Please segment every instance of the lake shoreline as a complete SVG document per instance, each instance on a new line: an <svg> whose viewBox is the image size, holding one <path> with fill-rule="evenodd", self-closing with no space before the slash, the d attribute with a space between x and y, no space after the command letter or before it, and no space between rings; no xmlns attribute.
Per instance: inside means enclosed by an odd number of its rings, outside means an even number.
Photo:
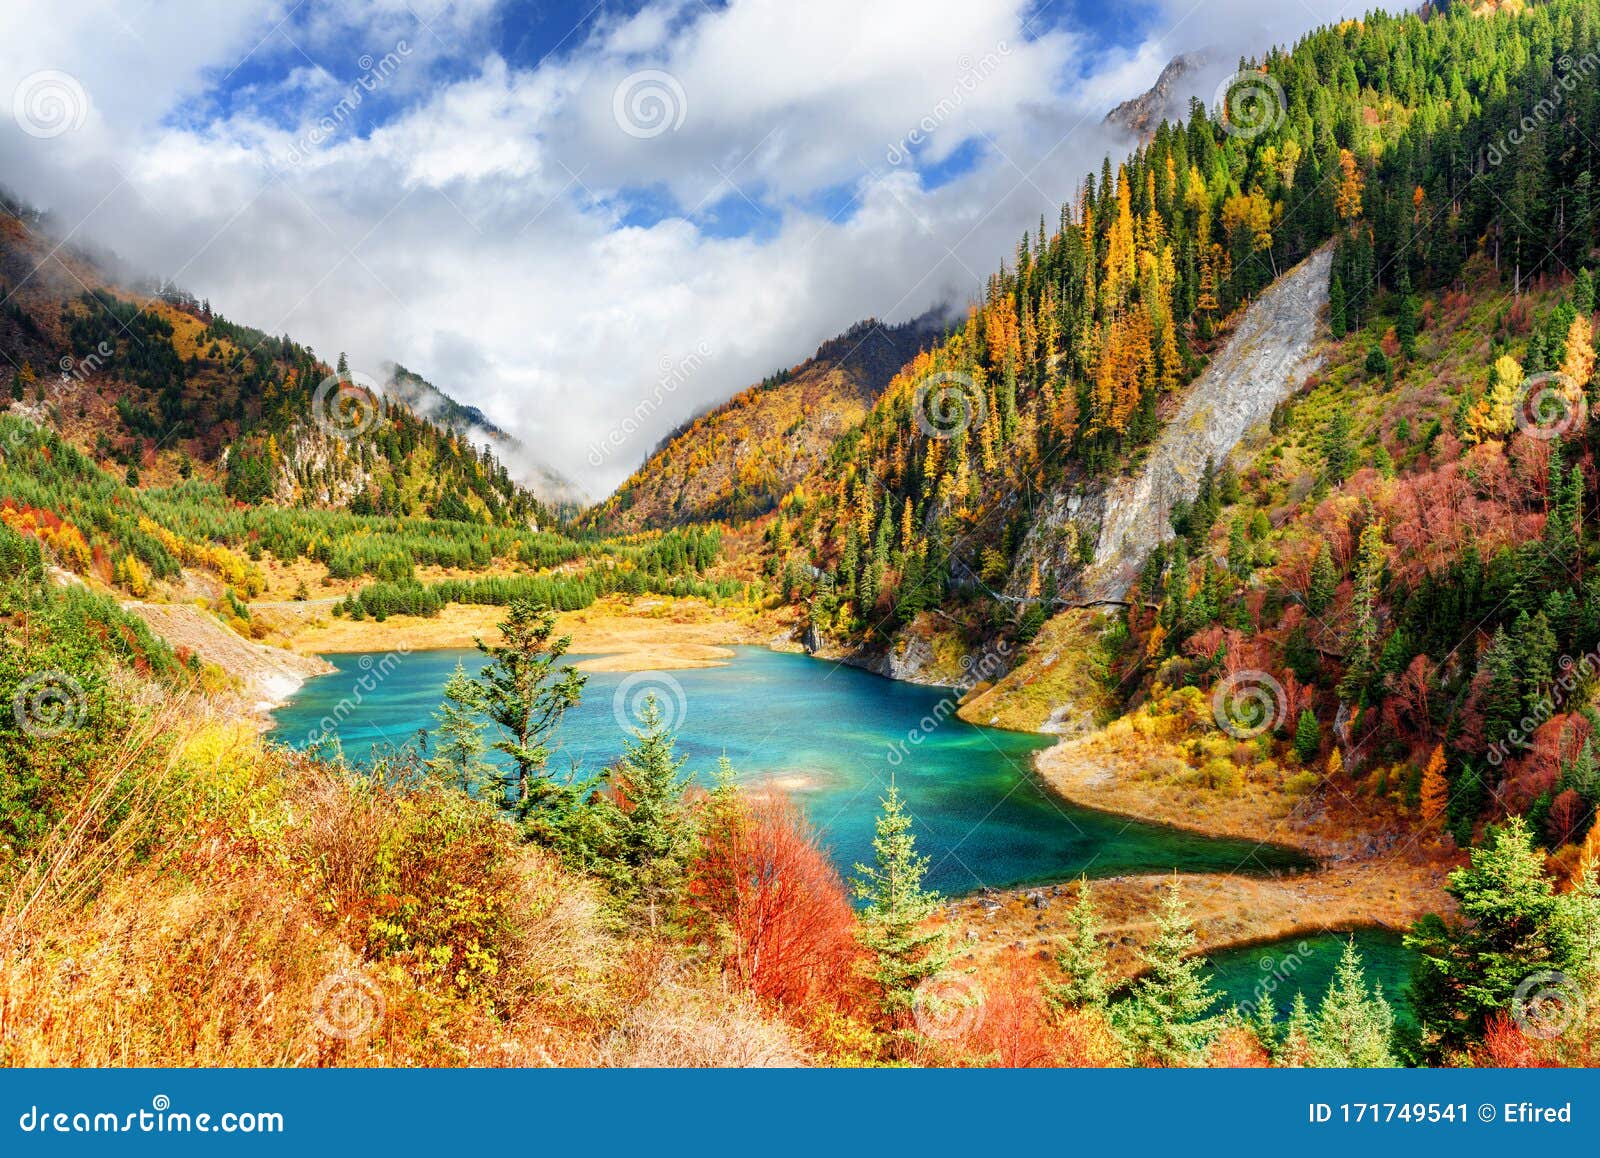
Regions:
<svg viewBox="0 0 1600 1158"><path fill-rule="evenodd" d="M1445 906L1442 884L1450 859L1404 846L1396 854L1393 832L1333 834L1300 825L1273 822L1222 801L1203 814L1145 785L1122 782L1110 771L1081 758L1080 738L1054 737L1056 743L1033 754L1028 772L1044 792L1076 807L1210 838L1255 840L1312 857L1313 866L1279 875L1249 875L1239 872L1184 872L1178 877L1197 917L1198 951L1215 952L1358 928L1402 930L1428 911ZM758 646L777 652L800 652L790 626L771 616L729 621L721 609L697 600L621 600L614 596L582 611L563 613L558 623L585 670L626 672L722 666L733 655L730 646ZM1070 875L1052 880L953 896L946 907L957 945L974 964L1004 949L1045 952L1062 931L1076 887ZM404 641L421 651L467 646L498 624L502 608L451 606L439 620L337 621L339 628L295 632L296 647L336 644L332 652L380 651ZM1092 882L1112 935L1114 968L1131 970L1136 962L1127 938L1144 943L1149 918L1171 873L1103 877ZM898 682L894 676L841 655L815 656Z"/></svg>

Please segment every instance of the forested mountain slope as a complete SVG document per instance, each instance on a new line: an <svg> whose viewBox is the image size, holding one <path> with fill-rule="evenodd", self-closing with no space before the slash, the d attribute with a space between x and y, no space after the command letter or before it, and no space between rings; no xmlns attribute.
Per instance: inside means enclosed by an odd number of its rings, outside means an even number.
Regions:
<svg viewBox="0 0 1600 1158"><path fill-rule="evenodd" d="M985 653L1034 638L1088 567L1093 595L1133 604L1104 623L1096 656L1120 711L1148 703L1161 721L1129 727L1195 729L1196 744L1174 753L1173 783L1258 784L1267 792L1330 790L1395 803L1465 845L1507 813L1526 814L1551 855L1573 862L1600 800L1593 733L1600 623L1600 541L1583 515L1600 501L1595 455L1594 271L1600 238L1594 183L1600 112L1594 0L1561 0L1540 6L1373 16L1323 29L1248 68L1237 82L1255 93L1255 119L1193 107L1186 125L1162 124L1130 158L1087 179L1053 225L1028 233L956 334L910 363L824 466L785 498L767 531L771 563L821 639L863 656ZM1324 363L1276 407L1252 407L1258 449L1249 462L1203 461L1209 445L1193 444L1193 491L1154 487L1155 512L1119 502L1061 518L1068 499L1107 491L1136 499L1142 470L1174 468L1152 440L1183 439L1255 389L1225 373L1221 342L1279 275L1325 244L1331 251L1296 274L1326 272L1326 339L1297 335L1284 349ZM1117 549L1121 517L1166 519L1174 539L1134 573ZM1224 732L1257 739L1267 760L1198 743L1213 717ZM1189 382L1216 357L1213 404L1195 412ZM1173 687L1201 692L1176 709L1163 698Z"/></svg>
<svg viewBox="0 0 1600 1158"><path fill-rule="evenodd" d="M1275 282L1249 307L1240 323L1191 388L1147 456L1132 474L1057 493L1040 509L1020 549L1006 593L1022 600L1039 590L1041 574L1052 579L1065 600L1094 604L1121 600L1154 548L1174 535L1170 515L1195 501L1208 463L1224 461L1248 431L1267 421L1276 407L1298 392L1319 360L1313 348L1324 335L1331 253L1326 246Z"/></svg>
<svg viewBox="0 0 1600 1158"><path fill-rule="evenodd" d="M478 407L461 403L423 377L395 363L387 368L382 390L387 396L398 400L419 415L477 445L487 445L507 467L513 479L553 511L562 515L575 514L590 501L582 488L549 465L540 461L522 441L496 424Z"/></svg>
<svg viewBox="0 0 1600 1158"><path fill-rule="evenodd" d="M775 374L694 420L666 439L637 471L585 519L589 524L604 529L628 531L711 520L736 520L766 513L793 486L818 466L836 439L859 422L899 367L937 338L937 318L929 316L896 327L868 320L823 344L809 360Z"/></svg>
<svg viewBox="0 0 1600 1158"><path fill-rule="evenodd" d="M233 500L516 525L551 521L540 501L513 480L502 462L459 432L434 425L343 364L331 367L287 335L275 336L233 322L172 285L113 285L93 260L55 242L24 212L0 211L0 350L4 351L5 402L30 419L59 432L101 465L126 475L130 485L214 478Z"/></svg>

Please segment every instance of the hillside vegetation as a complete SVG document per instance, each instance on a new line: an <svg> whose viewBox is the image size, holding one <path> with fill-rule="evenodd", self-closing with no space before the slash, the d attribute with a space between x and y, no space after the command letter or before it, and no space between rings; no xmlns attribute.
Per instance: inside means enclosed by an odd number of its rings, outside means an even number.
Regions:
<svg viewBox="0 0 1600 1158"><path fill-rule="evenodd" d="M629 531L711 520L737 521L768 513L782 496L820 464L836 439L860 421L902 364L936 338L931 318L896 326L866 321L821 346L812 358L743 391L669 436L614 494L587 514L583 523L604 529Z"/></svg>

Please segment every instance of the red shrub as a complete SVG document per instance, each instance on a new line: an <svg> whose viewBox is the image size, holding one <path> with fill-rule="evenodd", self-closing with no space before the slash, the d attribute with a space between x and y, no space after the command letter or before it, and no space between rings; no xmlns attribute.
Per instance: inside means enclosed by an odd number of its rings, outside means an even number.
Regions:
<svg viewBox="0 0 1600 1158"><path fill-rule="evenodd" d="M1057 1065L1063 1041L1051 1022L1050 1011L1044 999L1038 974L1027 961L1013 954L999 962L983 977L980 998L973 1011L970 1024L957 1044L965 1064L1017 1068L1036 1068Z"/></svg>
<svg viewBox="0 0 1600 1158"><path fill-rule="evenodd" d="M799 810L783 796L762 794L712 802L697 856L691 868L691 894L698 934L706 941L725 933L727 966L756 996L794 1010L818 1003L853 1005L860 988L855 916L843 884Z"/></svg>

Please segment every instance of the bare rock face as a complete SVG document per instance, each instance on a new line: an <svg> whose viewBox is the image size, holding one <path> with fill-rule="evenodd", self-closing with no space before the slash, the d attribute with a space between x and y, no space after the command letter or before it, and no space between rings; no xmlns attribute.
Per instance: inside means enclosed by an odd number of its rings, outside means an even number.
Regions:
<svg viewBox="0 0 1600 1158"><path fill-rule="evenodd" d="M1205 68L1209 63L1208 55L1201 51L1181 54L1169 61L1149 90L1116 106L1105 116L1105 122L1142 139L1152 134L1162 120L1178 121L1187 119L1186 88L1180 87L1185 79Z"/></svg>
<svg viewBox="0 0 1600 1158"><path fill-rule="evenodd" d="M1296 392L1321 360L1314 350L1327 297L1332 248L1325 246L1278 279L1247 311L1231 336L1193 385L1136 474L1056 493L1036 520L1019 553L1006 594L1023 596L1036 565L1041 575L1054 575L1064 599L1085 604L1117 601L1127 593L1153 547L1173 536L1169 516L1176 502L1193 500L1208 457L1219 465L1253 427L1268 420L1276 406ZM1074 544L1080 534L1098 528L1093 560L1085 567Z"/></svg>

